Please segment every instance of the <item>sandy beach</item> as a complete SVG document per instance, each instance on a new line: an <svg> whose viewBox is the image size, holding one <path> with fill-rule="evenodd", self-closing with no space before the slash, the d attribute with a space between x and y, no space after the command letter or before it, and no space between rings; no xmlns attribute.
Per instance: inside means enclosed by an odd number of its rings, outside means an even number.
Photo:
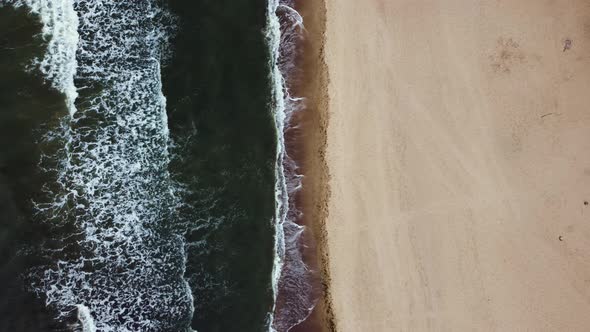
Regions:
<svg viewBox="0 0 590 332"><path fill-rule="evenodd" d="M316 233L324 240L325 272L336 331L588 331L590 323L590 191L590 2L578 0L476 0L326 0L325 60L329 77L317 79L327 85L329 94L316 132L327 130L325 151L322 138L315 137L317 144L307 150L321 156L324 150L328 175L319 175L329 189L316 188L325 199L315 202L318 210L328 213ZM323 167L316 166L317 173L324 174Z"/></svg>

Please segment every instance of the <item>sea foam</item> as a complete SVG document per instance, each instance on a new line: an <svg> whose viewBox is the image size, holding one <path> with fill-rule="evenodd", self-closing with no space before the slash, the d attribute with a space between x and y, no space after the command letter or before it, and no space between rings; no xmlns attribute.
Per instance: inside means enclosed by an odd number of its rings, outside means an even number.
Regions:
<svg viewBox="0 0 590 332"><path fill-rule="evenodd" d="M69 112L59 128L45 134L44 140L61 146L58 153L43 156L42 168L58 179L44 188L50 200L35 202L36 212L51 228L51 238L45 243L43 255L49 263L30 271L34 289L58 315L58 320L70 320L74 311L82 331L126 332L137 331L189 331L193 313L193 296L184 277L186 257L182 230L177 224L176 207L180 202L175 185L168 172L168 129L165 98L162 93L160 65L166 55L167 43L175 20L152 0L133 1L97 0L18 0L10 3L26 6L40 18L48 48L44 56L35 64L52 86L64 94Z"/></svg>
<svg viewBox="0 0 590 332"><path fill-rule="evenodd" d="M80 324L82 331L83 332L96 332L97 330L96 326L88 308L86 306L82 305L77 305L78 314L77 315L78 321Z"/></svg>

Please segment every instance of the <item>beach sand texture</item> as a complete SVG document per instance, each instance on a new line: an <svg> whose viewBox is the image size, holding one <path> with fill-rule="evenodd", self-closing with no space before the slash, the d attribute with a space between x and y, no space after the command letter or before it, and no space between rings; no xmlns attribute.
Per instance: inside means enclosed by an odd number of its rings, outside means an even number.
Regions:
<svg viewBox="0 0 590 332"><path fill-rule="evenodd" d="M325 55L329 76L329 119L326 156L330 175L330 194L326 224L331 298L338 331L582 331L590 330L590 206L583 203L590 200L590 2L580 0L327 0Z"/></svg>

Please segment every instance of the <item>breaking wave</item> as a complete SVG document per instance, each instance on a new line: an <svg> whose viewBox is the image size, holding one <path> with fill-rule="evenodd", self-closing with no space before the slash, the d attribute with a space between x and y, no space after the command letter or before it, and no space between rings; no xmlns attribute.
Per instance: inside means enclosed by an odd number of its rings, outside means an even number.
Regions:
<svg viewBox="0 0 590 332"><path fill-rule="evenodd" d="M165 59L168 40L174 26L174 19L153 0L126 2L111 0L23 0L7 2L16 6L26 6L40 18L48 48L46 54L34 64L52 86L64 94L69 114L61 120L61 126L45 133L43 144L58 146L58 152L42 156L41 168L58 180L45 186L45 198L34 202L38 218L47 223L51 229L50 239L41 245L45 264L31 271L32 287L56 313L58 320L76 320L75 330L113 332L142 331L189 331L193 313L193 296L184 277L186 261L183 231L175 211L181 201L175 184L168 171L169 155L168 150L169 140L165 98L162 93L160 66Z"/></svg>
<svg viewBox="0 0 590 332"><path fill-rule="evenodd" d="M78 95L74 83L74 79L77 65L76 58L76 54L79 36L77 31L78 23L78 17L72 5L72 0L56 0L52 1L32 0L19 0L13 1L9 0L4 1L15 6L27 6L31 12L37 15L40 19L43 26L42 35L47 41L47 50L45 56L34 64L44 75L54 88L61 92L65 95L68 109L71 112L75 112L75 107L74 103Z"/></svg>

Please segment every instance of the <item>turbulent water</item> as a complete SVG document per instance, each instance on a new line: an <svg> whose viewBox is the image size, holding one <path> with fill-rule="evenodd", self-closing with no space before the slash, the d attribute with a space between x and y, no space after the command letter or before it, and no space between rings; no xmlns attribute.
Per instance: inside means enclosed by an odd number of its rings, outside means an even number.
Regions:
<svg viewBox="0 0 590 332"><path fill-rule="evenodd" d="M290 3L274 1L170 1L152 0L130 1L98 0L0 0L0 5L24 8L40 21L45 52L22 68L32 75L39 72L46 83L61 94L67 111L41 121L31 132L39 152L37 171L44 180L38 192L23 195L23 206L31 206L29 219L43 227L43 239L26 241L19 254L31 260L23 276L27 289L43 300L50 314L66 328L81 331L244 331L276 330L287 331L307 317L314 305L310 282L310 272L301 259L299 237L304 229L295 223L300 216L292 197L301 184L296 165L286 152L284 136L293 113L301 107L301 100L290 96L286 77L294 70L294 48L304 26ZM0 167L4 149L0 145Z"/></svg>
<svg viewBox="0 0 590 332"><path fill-rule="evenodd" d="M43 254L51 257L51 264L37 268L31 275L34 289L65 320L75 308L86 330L113 331L162 331L188 329L192 314L192 294L183 276L185 267L184 241L178 229L174 206L179 204L175 186L168 173L168 135L165 99L162 93L160 68L168 33L164 27L171 20L155 3L148 1L129 3L110 1L39 0L19 2L15 5L26 5L41 18L44 27L43 32L50 40L48 50L39 65L44 75L68 99L69 115L63 119L62 126L47 133L42 139L62 145L58 154L43 156L47 172L57 174L57 181L46 188L48 200L35 203L37 212L53 227L66 227L72 231L67 233L59 232L43 249Z"/></svg>

